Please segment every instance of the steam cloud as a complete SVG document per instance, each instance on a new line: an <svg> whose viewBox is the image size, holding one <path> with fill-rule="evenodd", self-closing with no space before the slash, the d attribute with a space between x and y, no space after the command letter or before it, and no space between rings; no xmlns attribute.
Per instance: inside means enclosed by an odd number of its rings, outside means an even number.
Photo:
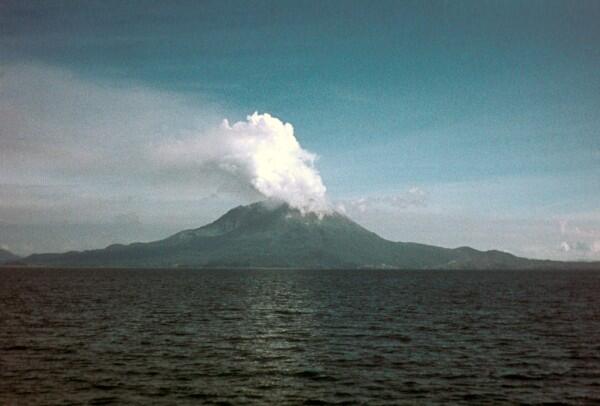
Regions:
<svg viewBox="0 0 600 406"><path fill-rule="evenodd" d="M283 201L304 212L315 212L322 213L330 210L326 195L326 189L320 176L314 165L317 156L301 147L294 134L293 126L289 123L285 123L269 114L255 113L247 117L247 121L236 122L232 126L225 118L219 129L207 135L203 134L169 142L156 146L152 153L163 164L169 166L198 168L199 177L203 170L216 169L233 175L247 184L266 198Z"/></svg>

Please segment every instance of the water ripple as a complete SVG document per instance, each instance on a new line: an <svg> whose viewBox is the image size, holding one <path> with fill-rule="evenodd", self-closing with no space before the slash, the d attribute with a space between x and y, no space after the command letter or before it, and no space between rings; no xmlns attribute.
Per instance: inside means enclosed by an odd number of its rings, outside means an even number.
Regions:
<svg viewBox="0 0 600 406"><path fill-rule="evenodd" d="M600 402L600 272L528 272L277 271L106 270L1 269L0 274L0 404L307 404L326 405L335 404L586 404Z"/></svg>

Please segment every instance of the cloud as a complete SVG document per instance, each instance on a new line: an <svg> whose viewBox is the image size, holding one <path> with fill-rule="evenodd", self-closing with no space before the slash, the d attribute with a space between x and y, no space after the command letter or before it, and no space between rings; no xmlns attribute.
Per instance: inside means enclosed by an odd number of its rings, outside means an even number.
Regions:
<svg viewBox="0 0 600 406"><path fill-rule="evenodd" d="M583 221L580 219L574 219L570 220L562 219L558 220L559 227L562 240L559 245L559 250L564 253L569 255L570 259L593 259L598 260L600 252L600 224L596 224L597 228L593 225L599 221L594 222L593 219L588 218Z"/></svg>
<svg viewBox="0 0 600 406"><path fill-rule="evenodd" d="M0 64L0 219L9 224L112 223L118 213L131 213L143 221L200 225L222 211L224 206L244 203L255 197L233 176L214 171L192 176L184 171L168 171L146 157L147 148L176 135L205 133L219 124L225 115L219 106L205 100L201 95L185 96L129 83L109 83L90 80L64 69L41 64ZM209 211L201 200L216 192L222 196L221 205L211 202Z"/></svg>
<svg viewBox="0 0 600 406"><path fill-rule="evenodd" d="M351 214L354 212L364 213L376 211L390 212L412 208L419 208L426 207L427 201L427 193L422 189L418 187L412 187L407 192L384 196L370 196L352 199L343 200L337 201L337 207L340 211Z"/></svg>
<svg viewBox="0 0 600 406"><path fill-rule="evenodd" d="M112 181L123 181L125 177L151 176L151 169L143 165L141 150L144 145L175 133L194 130L198 131L217 124L222 114L217 106L202 100L190 101L176 94L147 88L135 85L109 84L87 80L63 69L45 65L18 64L0 66L0 183L34 183L46 185L93 178Z"/></svg>
<svg viewBox="0 0 600 406"><path fill-rule="evenodd" d="M266 198L284 201L303 211L313 211L322 212L330 209L326 197L326 188L315 166L316 155L302 148L295 136L293 126L289 123L285 123L267 113L261 114L256 112L243 121L230 124L226 118L220 127L208 135L202 133L183 139L164 142L152 148L151 155L153 159L168 168L197 171L198 175L210 171L221 171L232 175L249 185Z"/></svg>
<svg viewBox="0 0 600 406"><path fill-rule="evenodd" d="M560 249L565 252L576 252L581 255L595 254L600 252L600 240L587 242L585 241L562 241L560 245Z"/></svg>
<svg viewBox="0 0 600 406"><path fill-rule="evenodd" d="M53 192L71 195L67 189L73 185L86 185L90 195L96 192L105 200L122 200L134 195L154 199L174 198L187 199L202 198L216 193L237 195L241 201L257 200L265 197L284 201L303 210L327 210L326 189L315 165L316 155L302 148L295 136L293 126L267 114L253 114L243 121L230 124L218 107L198 97L192 101L177 94L131 85L98 83L86 80L68 71L44 65L7 65L0 68L0 184L21 186L40 185L46 187L55 186ZM13 206L5 193L5 205Z"/></svg>

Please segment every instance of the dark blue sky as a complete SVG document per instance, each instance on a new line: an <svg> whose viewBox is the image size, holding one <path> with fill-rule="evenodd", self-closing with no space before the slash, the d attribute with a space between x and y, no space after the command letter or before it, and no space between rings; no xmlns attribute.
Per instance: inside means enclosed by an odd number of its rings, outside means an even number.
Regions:
<svg viewBox="0 0 600 406"><path fill-rule="evenodd" d="M356 198L367 195L391 195L415 186L429 192L431 209L513 217L597 215L600 190L600 1L528 1L244 1L42 2L4 1L0 7L0 53L2 64L32 64L64 69L89 82L133 85L182 95L191 106L215 105L231 120L238 120L255 111L267 112L293 124L302 146L320 155L318 166L332 198Z"/></svg>

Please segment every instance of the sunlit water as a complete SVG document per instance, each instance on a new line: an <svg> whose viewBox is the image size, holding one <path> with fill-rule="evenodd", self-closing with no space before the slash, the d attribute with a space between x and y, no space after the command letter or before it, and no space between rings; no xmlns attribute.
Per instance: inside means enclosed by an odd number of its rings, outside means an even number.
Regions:
<svg viewBox="0 0 600 406"><path fill-rule="evenodd" d="M16 270L0 269L0 404L111 403L142 404L255 403L290 404L504 403L539 403L546 402L587 403L600 400L600 272L352 271L240 271L148 270Z"/></svg>

